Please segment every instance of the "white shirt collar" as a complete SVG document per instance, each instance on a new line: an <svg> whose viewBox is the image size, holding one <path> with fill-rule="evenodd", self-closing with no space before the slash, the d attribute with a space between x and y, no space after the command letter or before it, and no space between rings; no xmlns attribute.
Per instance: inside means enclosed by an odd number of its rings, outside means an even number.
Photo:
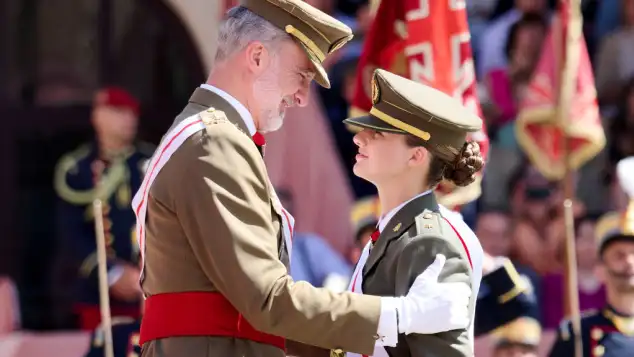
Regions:
<svg viewBox="0 0 634 357"><path fill-rule="evenodd" d="M379 232L382 232L389 222L394 216L401 209L407 204L413 200L428 194L432 192L432 189L427 191L413 197L406 201L402 203L398 206L389 211L388 213L381 218L380 218L378 226Z"/></svg>
<svg viewBox="0 0 634 357"><path fill-rule="evenodd" d="M240 115L248 129L251 136L255 134L257 130L252 116L248 109L241 103L235 98L226 92L218 88L208 84L202 84L201 87L214 93L219 95L233 106Z"/></svg>

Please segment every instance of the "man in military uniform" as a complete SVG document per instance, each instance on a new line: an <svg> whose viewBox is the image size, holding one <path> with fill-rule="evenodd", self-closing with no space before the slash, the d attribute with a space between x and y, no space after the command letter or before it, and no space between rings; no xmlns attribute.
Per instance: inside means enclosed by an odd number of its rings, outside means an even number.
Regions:
<svg viewBox="0 0 634 357"><path fill-rule="evenodd" d="M101 197L103 205L104 224L108 258L108 281L110 288L112 314L137 318L139 310L138 305L141 296L138 281L140 271L136 262L138 258L138 246L135 236L135 217L130 205L132 194L139 188L149 159L153 152L151 145L135 142L139 110L139 102L125 90L113 86L99 91L95 96L92 120L97 139L62 157L57 165L54 181L54 186L60 200L58 211L58 227L61 238L78 271L75 294L74 309L79 318L79 324L82 329L93 330L100 322L95 226L92 201Z"/></svg>
<svg viewBox="0 0 634 357"><path fill-rule="evenodd" d="M494 257L484 252L483 261L483 275L476 305L474 331L475 336L484 335L520 317L526 316L538 320L539 316L538 302L534 292L518 272L511 261L504 257ZM356 202L351 211L351 221L355 235L355 240L349 252L349 257L351 264L356 264L372 233L378 225L380 210L380 205L377 197L373 196L364 198ZM459 213L453 212L457 219L461 219Z"/></svg>
<svg viewBox="0 0 634 357"><path fill-rule="evenodd" d="M520 275L511 261L505 257L493 257L485 252L483 260L483 276L476 307L475 331L476 336L483 335L522 316L528 316L536 320L540 317L537 299L534 290L530 287L529 279Z"/></svg>
<svg viewBox="0 0 634 357"><path fill-rule="evenodd" d="M285 356L285 338L325 348L340 348L370 354L376 345L397 345L399 333L433 333L467 327L470 290L461 283L441 283L422 275L407 295L400 298L338 293L316 288L305 282L294 282L288 274L294 219L282 206L269 180L261 153L264 139L260 133L279 129L287 107L306 105L312 79L328 88L329 82L322 65L327 55L344 45L352 36L349 27L300 0L245 0L242 6L232 9L220 25L218 48L213 68L206 83L194 91L189 103L165 136L150 163L147 176L133 201L143 262L141 285L146 298L140 338L143 356ZM432 268L442 268L442 258Z"/></svg>
<svg viewBox="0 0 634 357"><path fill-rule="evenodd" d="M592 311L585 313L581 320L581 335L584 357L619 357L632 356L634 349L634 180L631 175L634 171L634 157L628 157L617 164L617 171L620 185L629 196L630 202L625 212L612 212L605 215L598 221L596 228L596 236L598 243L600 260L598 270L599 276L605 285L607 300L607 305L599 311ZM571 321L563 321L560 328L556 341L550 353L550 357L575 357L575 345Z"/></svg>

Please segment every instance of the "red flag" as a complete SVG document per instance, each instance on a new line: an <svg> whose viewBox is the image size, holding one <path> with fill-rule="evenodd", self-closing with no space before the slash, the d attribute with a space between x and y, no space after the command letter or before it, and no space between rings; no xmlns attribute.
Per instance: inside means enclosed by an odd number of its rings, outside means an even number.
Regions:
<svg viewBox="0 0 634 357"><path fill-rule="evenodd" d="M544 44L541 58L520 107L520 113L516 121L516 133L518 141L535 167L546 177L553 180L562 180L565 174L564 137L569 137L571 170L575 170L601 151L605 144L605 138L597 103L593 73L585 41L580 31L580 26L572 21L581 21L581 18L569 13L567 3L563 2L558 17L554 20ZM577 31L571 36L567 36L569 31ZM562 75L563 62L567 60L565 68Z"/></svg>
<svg viewBox="0 0 634 357"><path fill-rule="evenodd" d="M403 76L407 76L404 53L406 33L405 16L402 0L394 0L388 1L384 0L380 2L372 25L365 36L363 49L359 60L356 81L356 89L349 116L358 116L367 114L372 106L370 85L373 72L377 68L382 68Z"/></svg>
<svg viewBox="0 0 634 357"><path fill-rule="evenodd" d="M466 5L464 0L383 0L379 6L376 18L365 40L364 49L360 60L357 78L357 89L351 112L351 116L368 112L372 105L369 87L372 72L377 66L433 87L461 100L465 106L472 108L478 115L482 116L477 96L475 74L466 13ZM442 182L436 193L441 203L454 208L478 198L480 194L481 174L476 181L467 187L456 187L448 182ZM489 141L484 124L482 131L472 134L469 139L478 142L485 158L488 152Z"/></svg>

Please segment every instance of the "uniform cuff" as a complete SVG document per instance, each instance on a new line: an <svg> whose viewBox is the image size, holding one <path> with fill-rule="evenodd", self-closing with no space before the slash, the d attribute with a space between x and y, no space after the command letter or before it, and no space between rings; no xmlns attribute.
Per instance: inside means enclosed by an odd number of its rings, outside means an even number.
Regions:
<svg viewBox="0 0 634 357"><path fill-rule="evenodd" d="M488 285L494 295L498 296L498 300L502 305L524 292L525 287L514 266L508 259L504 259L499 267L483 277L483 281Z"/></svg>
<svg viewBox="0 0 634 357"><path fill-rule="evenodd" d="M395 347L398 342L398 334L399 330L398 326L399 320L398 312L401 305L401 299L394 297L381 297L381 309L376 340L375 346L380 346Z"/></svg>

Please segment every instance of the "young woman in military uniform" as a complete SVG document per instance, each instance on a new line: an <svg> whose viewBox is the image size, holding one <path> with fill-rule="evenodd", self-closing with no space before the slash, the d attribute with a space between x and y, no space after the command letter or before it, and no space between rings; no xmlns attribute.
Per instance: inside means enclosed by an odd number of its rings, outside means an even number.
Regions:
<svg viewBox="0 0 634 357"><path fill-rule="evenodd" d="M387 296L404 296L412 284L416 286L415 276L439 260L443 261L433 273L439 282L449 281L466 286L472 293L469 308L470 323L467 328L429 335L400 335L397 348L381 347L375 349L374 356L430 356L460 357L473 355L473 319L477 294L481 280L483 251L476 236L464 222L436 202L433 190L443 180L448 180L459 186L465 186L473 182L476 174L484 165L477 143L466 142L467 133L479 130L482 120L452 98L434 89L380 69L375 71L372 83L373 106L368 116L346 119L345 123L363 128L353 139L359 150L354 168L356 175L374 184L377 188L382 212L377 229L361 255L350 284L350 290L360 293Z"/></svg>

